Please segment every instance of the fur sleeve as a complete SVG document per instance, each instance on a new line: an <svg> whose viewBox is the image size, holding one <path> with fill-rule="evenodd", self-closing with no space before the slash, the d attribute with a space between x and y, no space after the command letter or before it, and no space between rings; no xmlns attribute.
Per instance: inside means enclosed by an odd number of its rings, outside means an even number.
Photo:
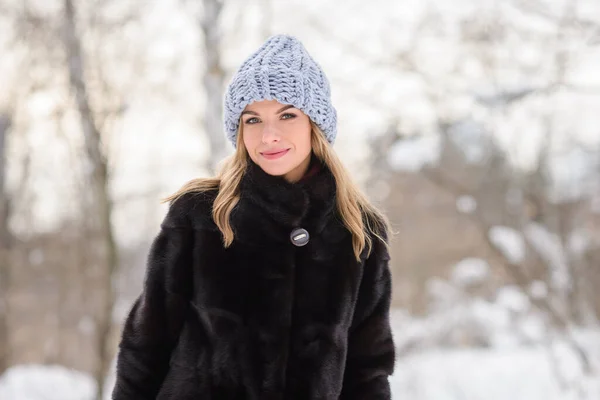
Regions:
<svg viewBox="0 0 600 400"><path fill-rule="evenodd" d="M365 262L363 275L360 287L352 324L349 333L347 357L342 394L340 400L368 399L373 400L387 400L391 399L390 387L388 377L394 372L395 348L390 325L389 316L392 286L391 273L389 267L390 257L384 244L378 239L374 238L373 250ZM381 234L387 242L387 234L384 230Z"/></svg>
<svg viewBox="0 0 600 400"><path fill-rule="evenodd" d="M154 239L148 256L143 291L136 300L125 322L120 343L117 364L116 382L113 392L113 400L132 400L155 399L168 369L170 356L178 338L188 305L188 299L191 294L191 263L193 239L193 231L186 222L185 211L180 204L171 205L167 215L161 225L160 231Z"/></svg>

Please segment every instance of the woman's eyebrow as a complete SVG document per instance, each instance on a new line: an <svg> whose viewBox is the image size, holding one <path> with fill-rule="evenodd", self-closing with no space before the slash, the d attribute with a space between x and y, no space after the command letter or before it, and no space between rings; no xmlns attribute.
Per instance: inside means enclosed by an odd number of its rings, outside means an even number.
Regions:
<svg viewBox="0 0 600 400"><path fill-rule="evenodd" d="M286 110L290 108L294 108L294 106L292 105L286 105L277 111L276 114L279 114ZM254 115L258 116L259 114L253 111L246 110L241 113L241 115L248 114Z"/></svg>
<svg viewBox="0 0 600 400"><path fill-rule="evenodd" d="M276 112L276 114L282 113L284 111L290 108L292 108L295 106L291 105L286 105Z"/></svg>

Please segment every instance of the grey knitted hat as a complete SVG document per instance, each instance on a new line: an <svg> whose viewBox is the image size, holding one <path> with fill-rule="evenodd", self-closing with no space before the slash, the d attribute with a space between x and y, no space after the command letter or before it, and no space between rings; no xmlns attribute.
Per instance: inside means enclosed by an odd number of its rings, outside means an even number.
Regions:
<svg viewBox="0 0 600 400"><path fill-rule="evenodd" d="M320 67L307 51L299 40L292 36L283 34L278 34L270 37L259 49L243 62L227 87L224 100L224 126L227 137L235 148L240 116L245 107L254 101L269 100L276 100L282 104L291 105L303 111L324 133L329 143L333 144L337 133L337 113L331 102L331 93L329 81Z"/></svg>

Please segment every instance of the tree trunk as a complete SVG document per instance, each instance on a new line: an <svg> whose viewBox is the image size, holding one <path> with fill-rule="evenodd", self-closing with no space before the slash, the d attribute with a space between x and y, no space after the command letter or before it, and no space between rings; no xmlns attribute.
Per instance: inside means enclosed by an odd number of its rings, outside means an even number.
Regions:
<svg viewBox="0 0 600 400"><path fill-rule="evenodd" d="M6 139L11 125L11 121L10 117L0 114L0 375L2 375L9 365L9 328L8 324L9 308L10 278L10 256L9 252L12 241L11 233L8 226L10 213L10 199L5 185L6 179L6 168L7 160Z"/></svg>
<svg viewBox="0 0 600 400"><path fill-rule="evenodd" d="M203 0L203 14L200 20L200 26L204 37L205 53L205 72L203 77L203 81L206 97L206 106L203 121L203 127L205 132L208 137L210 145L210 153L208 163L208 169L213 172L219 161L226 156L225 137L222 125L222 106L224 79L224 72L221 65L220 54L221 33L219 25L219 18L223 5L223 1L219 0Z"/></svg>
<svg viewBox="0 0 600 400"><path fill-rule="evenodd" d="M109 191L109 181L107 161L102 149L101 134L90 106L84 74L84 57L82 53L82 47L76 29L76 12L72 0L65 0L65 43L70 84L74 94L79 115L88 161L90 165L90 190L93 195L94 208L97 213L101 241L105 251L104 268L102 275L102 304L101 311L96 319L98 364L94 374L98 386L97 391L97 399L102 400L105 377L108 371L113 354L110 345L110 336L112 329L112 315L115 299L115 291L112 281L117 272L118 264L118 254L111 222L112 206Z"/></svg>

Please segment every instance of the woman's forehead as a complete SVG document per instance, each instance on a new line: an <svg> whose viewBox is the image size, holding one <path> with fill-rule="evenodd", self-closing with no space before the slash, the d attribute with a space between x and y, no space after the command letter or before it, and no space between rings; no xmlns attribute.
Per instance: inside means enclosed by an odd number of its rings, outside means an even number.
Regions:
<svg viewBox="0 0 600 400"><path fill-rule="evenodd" d="M250 110L254 111L261 110L268 110L270 109L277 110L289 105L281 103L276 100L262 100L260 101L255 101L247 105L243 110Z"/></svg>

